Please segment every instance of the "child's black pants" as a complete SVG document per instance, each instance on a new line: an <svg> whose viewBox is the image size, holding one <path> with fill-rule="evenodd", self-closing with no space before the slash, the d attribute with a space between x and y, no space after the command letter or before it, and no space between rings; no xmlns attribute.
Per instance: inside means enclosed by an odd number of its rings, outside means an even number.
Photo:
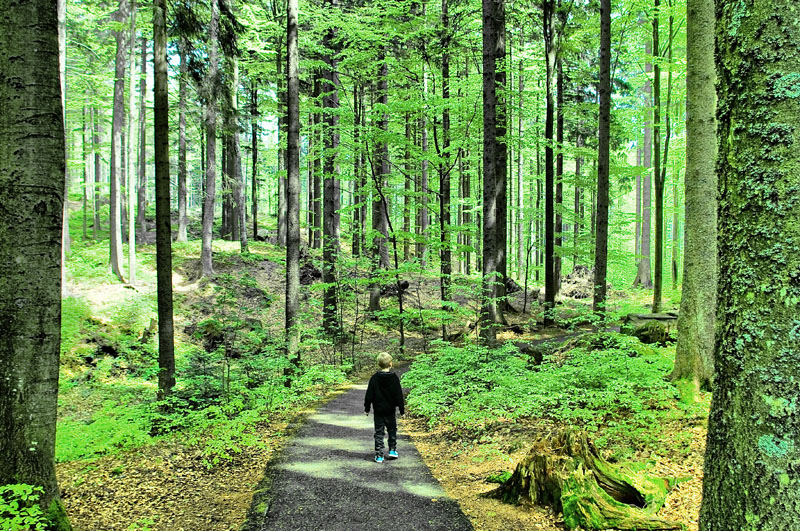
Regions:
<svg viewBox="0 0 800 531"><path fill-rule="evenodd" d="M388 446L390 451L396 449L397 435L397 424L395 414L393 412L389 414L374 414L374 425L375 431L374 435L375 445L375 450L376 454L383 454L384 446L384 431L388 432Z"/></svg>

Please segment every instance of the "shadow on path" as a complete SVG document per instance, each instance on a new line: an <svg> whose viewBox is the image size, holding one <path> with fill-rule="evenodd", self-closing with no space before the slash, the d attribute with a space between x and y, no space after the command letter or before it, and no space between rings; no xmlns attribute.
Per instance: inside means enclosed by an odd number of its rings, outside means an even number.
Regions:
<svg viewBox="0 0 800 531"><path fill-rule="evenodd" d="M367 384L354 386L321 407L306 419L280 457L270 464L255 497L243 530L353 531L379 529L404 530L461 531L473 530L472 526L455 501L448 498L423 461L407 435L401 432L397 435L399 459L378 464L373 461L373 419L363 414L363 399Z"/></svg>

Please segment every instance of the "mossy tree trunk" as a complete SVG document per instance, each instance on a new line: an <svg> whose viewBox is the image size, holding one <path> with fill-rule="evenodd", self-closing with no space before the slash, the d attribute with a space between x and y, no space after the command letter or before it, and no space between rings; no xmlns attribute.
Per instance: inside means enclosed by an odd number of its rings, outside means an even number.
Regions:
<svg viewBox="0 0 800 531"><path fill-rule="evenodd" d="M538 441L523 460L517 466L513 475L494 493L506 502L517 503L521 501L547 506L563 513L564 523L568 529L580 528L593 530L614 529L647 530L665 530L682 529L683 525L654 516L664 503L667 494L674 485L674 481L647 476L622 466L612 466L601 457L585 432L569 429L565 429L548 438Z"/></svg>
<svg viewBox="0 0 800 531"><path fill-rule="evenodd" d="M717 212L716 192L717 178L714 166L716 157L715 81L716 77L713 54L707 52L714 46L714 0L689 0L687 7L687 78L686 119L687 135L685 189L685 240L682 296L678 324L675 366L671 376L672 380L689 379L694 380L696 388L710 388L713 378L713 362L717 275L717 250L716 246ZM677 232L677 223L673 221L673 232Z"/></svg>
<svg viewBox="0 0 800 531"><path fill-rule="evenodd" d="M33 0L25 2L4 2L0 16L0 173L0 363L0 485L22 483L44 487L41 503L51 521L51 528L61 530L70 528L60 504L54 466L60 342L62 213L65 181L65 142L59 66L58 18L56 2Z"/></svg>
<svg viewBox="0 0 800 531"><path fill-rule="evenodd" d="M728 529L747 531L796 529L800 520L800 364L798 360L800 285L800 130L800 18L795 0L778 0L771 2L717 2L716 7L719 142L718 173L719 225L718 233L719 275L714 394L710 412L700 529L706 531Z"/></svg>

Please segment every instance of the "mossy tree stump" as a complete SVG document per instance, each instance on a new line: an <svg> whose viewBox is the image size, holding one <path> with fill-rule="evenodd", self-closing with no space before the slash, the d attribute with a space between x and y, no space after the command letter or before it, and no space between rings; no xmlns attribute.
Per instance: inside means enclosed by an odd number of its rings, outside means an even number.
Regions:
<svg viewBox="0 0 800 531"><path fill-rule="evenodd" d="M612 465L601 457L585 432L566 429L549 438L537 441L526 457L517 466L514 473L495 493L505 501L515 503L528 501L534 504L551 506L562 513L568 529L583 528L589 530L619 529L626 530L683 530L682 524L654 516L664 503L667 494L676 482L670 480L647 476L623 466Z"/></svg>

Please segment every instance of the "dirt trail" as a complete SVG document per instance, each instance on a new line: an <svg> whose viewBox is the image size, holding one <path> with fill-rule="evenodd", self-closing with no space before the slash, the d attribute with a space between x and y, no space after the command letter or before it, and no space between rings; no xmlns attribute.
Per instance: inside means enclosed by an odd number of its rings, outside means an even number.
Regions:
<svg viewBox="0 0 800 531"><path fill-rule="evenodd" d="M417 450L407 435L400 431L398 437L399 459L378 464L373 461L373 419L363 414L363 399L366 383L354 386L321 407L309 417L280 457L268 467L266 477L255 496L244 530L299 530L354 531L375 529L463 531L472 530L472 526L455 501L448 498L421 458Z"/></svg>

